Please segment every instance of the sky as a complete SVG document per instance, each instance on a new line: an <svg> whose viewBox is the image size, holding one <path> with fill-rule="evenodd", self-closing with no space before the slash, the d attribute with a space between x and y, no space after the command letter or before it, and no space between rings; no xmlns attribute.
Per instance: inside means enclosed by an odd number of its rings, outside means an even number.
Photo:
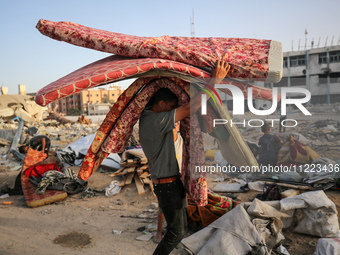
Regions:
<svg viewBox="0 0 340 255"><path fill-rule="evenodd" d="M0 86L8 87L9 94L18 94L18 84L25 84L27 93L34 93L54 81L86 65L110 55L110 54L80 47L54 40L41 34L35 27L40 18L53 21L69 21L95 28L132 35L145 36L191 36L190 18L194 18L195 37L230 37L268 39L282 42L284 51L298 50L299 41L302 50L306 39L308 46L314 37L314 48L318 43L320 37L320 47L325 46L326 39L329 46L333 38L333 45L338 45L340 34L339 26L340 22L340 1L336 0L317 1L313 0L257 0L240 0L236 1L224 0L191 0L153 1L145 0L141 1L133 0L129 1L103 0L60 0L56 1L44 0L0 0ZM132 81L118 82L121 87L126 88Z"/></svg>

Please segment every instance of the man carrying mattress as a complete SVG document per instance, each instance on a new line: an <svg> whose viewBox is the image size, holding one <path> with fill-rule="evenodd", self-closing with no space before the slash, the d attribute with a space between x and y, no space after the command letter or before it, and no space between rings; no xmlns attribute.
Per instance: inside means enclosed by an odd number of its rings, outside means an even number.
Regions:
<svg viewBox="0 0 340 255"><path fill-rule="evenodd" d="M183 238L187 219L186 212L187 203L186 192L180 178L179 168L176 157L173 134L172 130L175 128L175 123L190 115L190 103L177 108L178 100L175 94L166 88L161 88L153 95L141 116L139 124L139 131L140 141L144 152L148 160L149 168L154 187L154 191L157 197L159 205L163 212L167 223L167 231L164 237L158 245L154 253L163 255L168 254L172 251ZM229 64L223 61L217 61L216 67L212 71L212 78L208 85L212 86L221 82L227 74L230 68ZM200 108L201 96L201 92L191 100L192 111L195 112Z"/></svg>

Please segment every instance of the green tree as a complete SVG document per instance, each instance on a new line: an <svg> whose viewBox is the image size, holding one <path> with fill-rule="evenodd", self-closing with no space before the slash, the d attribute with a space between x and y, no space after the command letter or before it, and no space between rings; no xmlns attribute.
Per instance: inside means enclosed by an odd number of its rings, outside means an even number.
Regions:
<svg viewBox="0 0 340 255"><path fill-rule="evenodd" d="M71 108L69 111L69 115L74 116L80 116L81 115L81 111L79 109L75 108Z"/></svg>
<svg viewBox="0 0 340 255"><path fill-rule="evenodd" d="M108 103L109 101L109 99L108 94L104 94L102 100L103 103Z"/></svg>

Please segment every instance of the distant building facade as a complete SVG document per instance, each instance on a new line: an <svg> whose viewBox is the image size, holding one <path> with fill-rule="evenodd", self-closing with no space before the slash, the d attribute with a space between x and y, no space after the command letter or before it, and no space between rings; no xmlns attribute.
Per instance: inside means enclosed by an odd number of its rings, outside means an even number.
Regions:
<svg viewBox="0 0 340 255"><path fill-rule="evenodd" d="M340 45L336 46L332 46L307 50L286 52L283 55L283 76L280 82L272 86L276 87L285 87L289 86L307 88L311 93L311 104L320 104L340 102Z"/></svg>
<svg viewBox="0 0 340 255"><path fill-rule="evenodd" d="M107 88L90 89L82 91L80 93L69 96L56 101L50 104L53 109L57 106L57 112L62 113L66 115L77 115L81 114L86 115L105 115L109 111L111 107L117 100L119 96L123 93L124 89L116 85L112 85Z"/></svg>

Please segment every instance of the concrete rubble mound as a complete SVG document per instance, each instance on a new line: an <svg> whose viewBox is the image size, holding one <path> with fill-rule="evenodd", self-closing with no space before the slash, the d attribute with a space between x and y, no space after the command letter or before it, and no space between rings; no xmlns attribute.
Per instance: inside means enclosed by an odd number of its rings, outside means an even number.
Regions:
<svg viewBox="0 0 340 255"><path fill-rule="evenodd" d="M42 107L36 104L34 100L35 96L25 95L0 95L0 118L6 121L19 117L28 123L33 123L37 122L42 121L43 117L44 108L47 107Z"/></svg>

